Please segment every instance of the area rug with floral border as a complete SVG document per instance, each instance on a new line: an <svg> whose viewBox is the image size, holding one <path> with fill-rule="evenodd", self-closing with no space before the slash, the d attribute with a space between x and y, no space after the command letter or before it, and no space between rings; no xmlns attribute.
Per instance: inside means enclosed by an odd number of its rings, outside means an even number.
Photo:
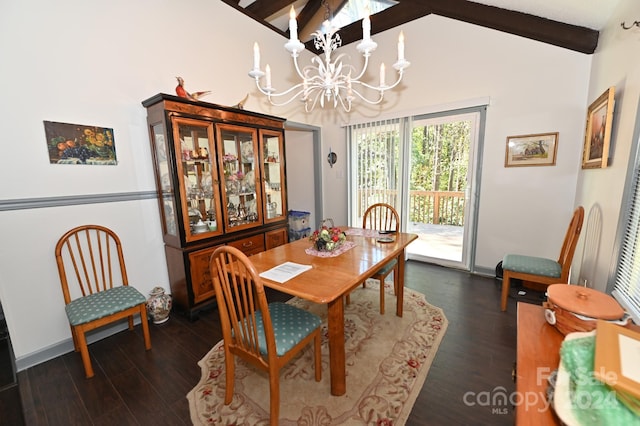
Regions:
<svg viewBox="0 0 640 426"><path fill-rule="evenodd" d="M315 313L323 319L322 358L322 381L314 381L313 354L310 346L281 370L280 385L280 425L404 425L427 376L428 371L446 331L448 322L441 309L429 304L421 293L405 288L404 295L403 318L395 315L396 300L392 283L385 283L385 304L388 308L383 316L379 311L379 281L367 279L367 285L351 292L351 303L345 307L346 394L338 397L330 395L329 359L326 322L327 314L326 305L320 305L296 298L291 299L289 303ZM224 405L225 382L224 349L220 340L199 363L203 373L200 381L188 394L191 420L196 425L257 425L269 423L269 380L266 372L259 371L236 357L235 387L233 401L228 405Z"/></svg>

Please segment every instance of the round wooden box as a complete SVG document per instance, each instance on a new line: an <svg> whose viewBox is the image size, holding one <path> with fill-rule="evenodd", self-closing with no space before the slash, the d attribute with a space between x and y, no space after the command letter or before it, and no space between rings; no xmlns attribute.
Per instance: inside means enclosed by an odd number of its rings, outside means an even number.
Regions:
<svg viewBox="0 0 640 426"><path fill-rule="evenodd" d="M630 319L615 299L607 294L588 288L575 285L561 284L553 284L548 287L547 291L548 301L544 303L545 311L545 317L548 323L555 326L563 335L573 332L589 332L596 328L597 319L607 320L622 325L627 325Z"/></svg>

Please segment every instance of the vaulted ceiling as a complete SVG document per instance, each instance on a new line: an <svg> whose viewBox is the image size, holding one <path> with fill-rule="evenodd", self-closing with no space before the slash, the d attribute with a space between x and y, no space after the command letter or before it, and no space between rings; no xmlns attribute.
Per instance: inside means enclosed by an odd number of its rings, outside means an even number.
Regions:
<svg viewBox="0 0 640 426"><path fill-rule="evenodd" d="M419 18L433 14L474 24L539 41L583 53L590 54L594 52L598 42L599 30L571 23L571 15L561 17L565 22L541 16L553 14L537 6L546 2L521 0L508 2L475 0L396 0L398 4L371 16L371 35L382 32ZM294 3L290 0L221 0L282 35L288 38L287 18L289 9L292 4L296 5L299 34L309 34L317 29L318 19L326 14L322 0L299 0ZM578 6L575 0L551 0L559 11L562 1L578 8L587 6L591 15L609 12L601 6L614 4L619 0L598 0L600 10L594 10L594 6L587 0L576 0L583 3ZM362 36L361 19L342 28L340 32L343 45L359 40ZM518 7L529 12L510 10L490 4L507 5L515 3L512 7ZM313 40L303 40L307 49L314 52ZM345 0L332 1L336 11ZM528 9L522 5L534 6ZM582 12L587 9L573 9ZM540 9L540 15L533 14Z"/></svg>

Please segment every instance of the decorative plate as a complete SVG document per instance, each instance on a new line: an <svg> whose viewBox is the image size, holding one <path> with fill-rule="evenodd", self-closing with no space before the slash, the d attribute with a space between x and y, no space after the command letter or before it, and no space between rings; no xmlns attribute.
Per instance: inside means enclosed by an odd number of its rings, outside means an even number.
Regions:
<svg viewBox="0 0 640 426"><path fill-rule="evenodd" d="M241 146L242 160L245 163L252 163L254 158L253 147L253 145L251 141L247 141L249 142L243 142Z"/></svg>
<svg viewBox="0 0 640 426"><path fill-rule="evenodd" d="M376 239L377 242L384 243L390 243L395 241L395 239L391 237L380 237Z"/></svg>
<svg viewBox="0 0 640 426"><path fill-rule="evenodd" d="M247 172L244 177L243 180L243 184L246 189L252 192L255 188L255 173L252 169L251 171Z"/></svg>

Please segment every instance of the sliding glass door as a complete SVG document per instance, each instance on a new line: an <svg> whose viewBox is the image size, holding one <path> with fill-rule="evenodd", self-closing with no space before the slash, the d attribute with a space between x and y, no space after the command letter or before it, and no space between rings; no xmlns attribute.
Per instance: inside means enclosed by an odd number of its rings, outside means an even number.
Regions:
<svg viewBox="0 0 640 426"><path fill-rule="evenodd" d="M408 258L469 270L473 262L476 208L479 183L478 173L480 136L483 125L485 107L459 111L410 117L351 126L349 130L350 178L350 221L353 226L361 226L364 210L373 203L384 202L393 205L401 216L402 230L420 235L418 240L408 247Z"/></svg>

